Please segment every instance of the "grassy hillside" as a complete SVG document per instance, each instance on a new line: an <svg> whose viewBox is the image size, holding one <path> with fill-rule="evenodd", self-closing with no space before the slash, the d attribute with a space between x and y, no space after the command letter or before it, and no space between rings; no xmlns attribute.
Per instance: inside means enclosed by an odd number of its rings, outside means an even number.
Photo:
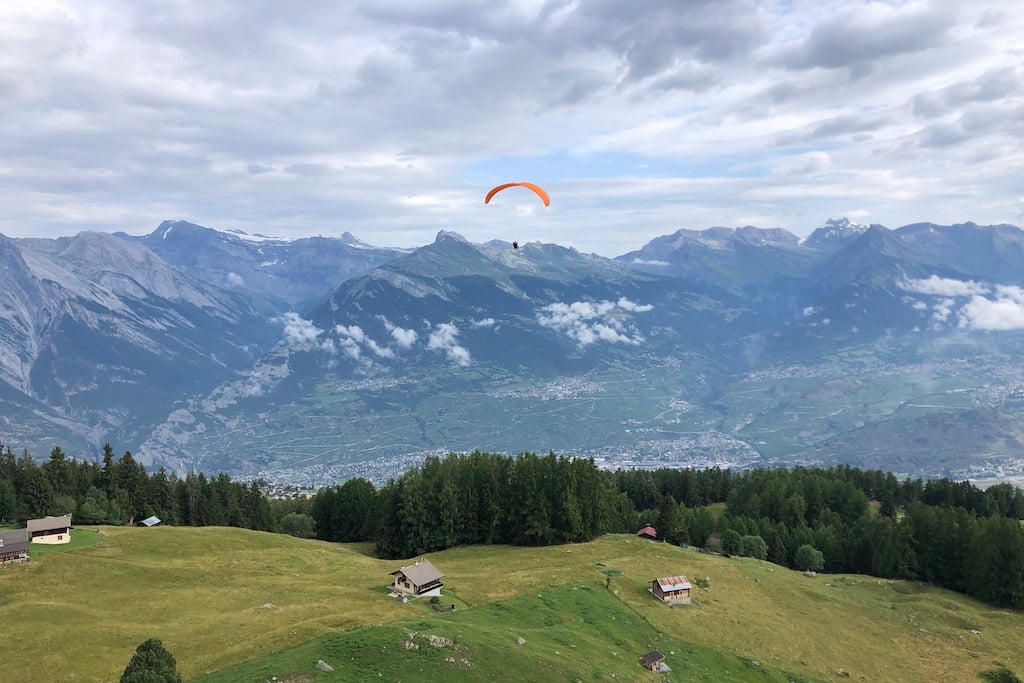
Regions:
<svg viewBox="0 0 1024 683"><path fill-rule="evenodd" d="M283 653L247 663L199 679L203 683L263 682L275 676L281 681L305 681L321 658L336 669L330 674L321 674L321 681L364 681L378 679L390 681L496 681L509 680L529 682L616 680L621 681L658 681L662 676L644 671L638 664L639 656L656 648L663 652L672 671L664 678L679 681L747 681L803 683L812 680L708 648L659 631L641 615L625 607L601 582L546 588L540 592L481 607L462 613L432 614L425 605L418 617L326 636Z"/></svg>
<svg viewBox="0 0 1024 683"><path fill-rule="evenodd" d="M400 563L372 559L366 546L343 546L230 528L101 528L98 544L38 555L26 566L0 568L0 612L5 616L0 652L5 678L24 681L115 681L139 642L157 636L177 658L179 671L189 680L212 674L210 681L284 679L316 680L313 664L321 658L338 668L322 680L355 680L368 673L383 680L451 678L482 681L502 671L519 680L627 679L659 680L639 669L635 658L651 647L667 650L672 680L835 680L840 667L860 681L978 681L977 673L1003 663L1020 674L1024 671L1024 614L994 609L950 592L914 584L847 575L810 577L750 558L723 558L619 535L585 544L542 548L470 547L432 554L430 559L448 575L446 586L461 609L438 615L417 604L401 605L380 590ZM649 578L679 573L710 578L710 589L695 591L694 606L669 609L655 601L645 589ZM451 638L460 648L403 649L409 632ZM622 571L609 585L597 562ZM76 528L75 536L96 533Z"/></svg>

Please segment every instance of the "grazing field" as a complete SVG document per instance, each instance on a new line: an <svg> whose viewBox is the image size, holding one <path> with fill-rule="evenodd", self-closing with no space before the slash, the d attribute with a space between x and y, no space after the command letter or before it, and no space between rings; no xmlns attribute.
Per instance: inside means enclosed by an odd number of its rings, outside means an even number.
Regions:
<svg viewBox="0 0 1024 683"><path fill-rule="evenodd" d="M186 680L365 680L365 674L384 680L486 680L506 671L513 680L617 680L659 680L659 675L644 673L635 660L648 649L661 648L673 670L669 680L838 680L841 668L857 681L978 681L977 673L1003 664L1019 674L1024 671L1024 614L987 606L954 593L917 584L848 575L808 576L750 558L724 558L625 536L605 536L591 543L543 548L467 547L431 554L430 559L446 573L446 592L459 607L455 612L434 613L419 601L403 606L381 590L401 563L376 560L365 545L339 545L230 528L75 528L73 536L94 534L94 544L37 554L27 565L0 568L0 607L5 619L0 646L5 678L22 681L115 681L140 642L157 636L174 655ZM710 580L708 589L695 589L693 606L667 608L646 591L651 577L679 574ZM451 638L455 647L404 649L410 632ZM321 658L336 668L329 674L312 667ZM597 563L622 571L609 578Z"/></svg>
<svg viewBox="0 0 1024 683"><path fill-rule="evenodd" d="M551 681L632 681L661 680L662 676L644 671L637 662L640 656L656 648L664 654L671 670L664 678L679 681L747 681L808 683L810 679L711 649L659 631L640 614L625 607L602 583L581 582L575 585L543 589L537 593L479 607L468 612L426 616L329 635L280 654L240 665L199 680L203 683L264 682L276 676L279 682L308 680L320 659L335 669L321 680L352 681L384 680L391 681L516 681L544 683Z"/></svg>

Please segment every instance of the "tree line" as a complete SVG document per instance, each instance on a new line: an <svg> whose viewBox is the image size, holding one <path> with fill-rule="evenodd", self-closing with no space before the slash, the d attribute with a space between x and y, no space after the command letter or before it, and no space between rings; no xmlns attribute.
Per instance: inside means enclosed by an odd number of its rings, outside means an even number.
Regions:
<svg viewBox="0 0 1024 683"><path fill-rule="evenodd" d="M789 567L925 581L1001 605L1024 608L1024 491L1006 483L981 489L965 481L898 479L890 473L846 467L745 470L711 469L600 470L592 460L525 453L514 457L480 452L433 457L380 487L360 477L320 490L309 500L268 501L257 482L233 482L226 474L178 476L162 468L150 474L127 452L117 459L108 443L99 462L70 458L57 446L40 465L26 451L16 458L9 448L0 447L0 523L71 512L77 524L132 524L153 514L168 524L194 526L219 525L279 532L337 542L371 541L381 559L403 559L456 546L479 544L541 545L588 541L604 533L632 533L648 523L656 527L660 540L735 555L748 555Z"/></svg>
<svg viewBox="0 0 1024 683"><path fill-rule="evenodd" d="M280 516L255 482L247 484L233 481L224 473L209 477L202 473L190 473L183 478L162 468L151 474L127 451L117 459L108 443L104 448L101 462L69 458L59 446L53 448L48 459L40 464L26 451L16 458L10 448L0 446L0 522L23 522L27 519L72 513L74 523L130 525L151 516L159 517L163 523L187 526L231 526L268 531L277 531Z"/></svg>

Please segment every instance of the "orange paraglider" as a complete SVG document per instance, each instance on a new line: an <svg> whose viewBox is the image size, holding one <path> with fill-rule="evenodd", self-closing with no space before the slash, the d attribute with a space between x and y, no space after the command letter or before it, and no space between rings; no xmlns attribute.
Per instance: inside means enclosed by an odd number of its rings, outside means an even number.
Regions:
<svg viewBox="0 0 1024 683"><path fill-rule="evenodd" d="M537 194L546 206L550 206L550 199L548 193L542 188L534 183L526 182L511 182L496 186L489 191L485 198L485 204L489 203L493 196L505 189L510 187L521 186L530 190Z"/></svg>

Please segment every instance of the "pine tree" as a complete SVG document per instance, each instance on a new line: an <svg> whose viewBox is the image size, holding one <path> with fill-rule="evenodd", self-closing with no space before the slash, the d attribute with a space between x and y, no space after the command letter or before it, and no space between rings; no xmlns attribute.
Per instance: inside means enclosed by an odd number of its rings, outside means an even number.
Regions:
<svg viewBox="0 0 1024 683"><path fill-rule="evenodd" d="M176 669L176 660L158 638L150 638L138 646L120 679L120 683L182 683L183 679Z"/></svg>
<svg viewBox="0 0 1024 683"><path fill-rule="evenodd" d="M33 463L30 467L26 467L22 489L19 493L19 499L27 516L33 518L44 517L48 512L53 500L53 492L49 480L38 466Z"/></svg>

